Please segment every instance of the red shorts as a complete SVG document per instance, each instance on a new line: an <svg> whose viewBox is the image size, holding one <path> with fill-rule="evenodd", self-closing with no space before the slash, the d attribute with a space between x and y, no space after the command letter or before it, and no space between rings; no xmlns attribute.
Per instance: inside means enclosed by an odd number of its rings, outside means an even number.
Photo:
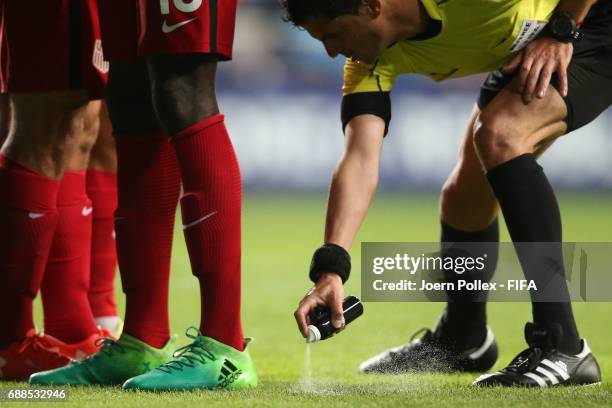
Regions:
<svg viewBox="0 0 612 408"><path fill-rule="evenodd" d="M139 58L157 54L198 53L214 54L223 60L231 60L236 13L237 0L105 0L100 2L101 25L105 51L109 61L134 62Z"/></svg>
<svg viewBox="0 0 612 408"><path fill-rule="evenodd" d="M104 86L106 82L109 65L104 59L98 17L97 0L47 0L34 2L17 0L0 0L0 93L34 93L76 90L88 90L91 99L99 99L104 97Z"/></svg>

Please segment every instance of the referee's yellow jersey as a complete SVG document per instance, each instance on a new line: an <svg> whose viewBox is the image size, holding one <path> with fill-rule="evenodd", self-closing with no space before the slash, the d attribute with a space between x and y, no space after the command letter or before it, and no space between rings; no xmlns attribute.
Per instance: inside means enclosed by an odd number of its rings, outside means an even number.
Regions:
<svg viewBox="0 0 612 408"><path fill-rule="evenodd" d="M440 29L438 34L429 39L399 41L384 51L375 64L367 64L360 61L347 60L344 70L344 80L343 91L345 95L362 92L390 91L397 76L406 73L416 73L426 75L437 81L496 70L509 61L513 53L520 50L542 30L560 0L421 0L431 18L439 21Z"/></svg>

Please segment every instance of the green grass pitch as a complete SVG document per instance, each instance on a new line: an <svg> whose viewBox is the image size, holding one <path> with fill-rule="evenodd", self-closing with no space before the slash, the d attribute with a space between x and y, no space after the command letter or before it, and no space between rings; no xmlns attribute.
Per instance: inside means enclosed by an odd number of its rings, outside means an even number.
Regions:
<svg viewBox="0 0 612 408"><path fill-rule="evenodd" d="M251 350L260 376L260 388L243 392L208 391L157 394L129 393L116 388L69 388L69 402L57 406L126 406L131 407L177 405L206 407L211 406L347 406L450 406L454 407L547 406L558 408L568 406L612 406L612 344L611 338L612 303L574 304L581 334L587 338L602 367L604 379L602 386L537 390L515 389L476 389L469 386L474 375L408 375L384 377L359 375L355 370L361 361L388 347L405 343L415 330L434 325L443 305L419 303L365 304L365 314L339 336L311 347L311 382L304 381L305 345L296 328L292 314L297 303L309 287L306 273L311 252L321 243L326 197L309 195L297 196L259 195L247 194L244 207L243 318L246 335L256 338ZM431 195L388 195L377 198L357 241L406 241L425 242L438 240L437 196ZM566 194L560 197L564 221L564 237L566 241L612 241L612 195ZM180 335L179 345L186 343L182 333L188 325L197 325L199 318L198 285L190 273L188 259L180 228L177 228L172 269L170 311L172 330ZM522 336L523 325L530 317L529 304L497 303L489 306L489 322L498 337L501 355L496 368L500 368L525 346ZM345 289L348 294L360 294L359 280L356 273ZM353 260L359 260L359 245L355 245ZM2 388L24 386L16 383L3 383ZM37 307L37 322L42 321ZM16 403L9 405L23 406L28 404Z"/></svg>

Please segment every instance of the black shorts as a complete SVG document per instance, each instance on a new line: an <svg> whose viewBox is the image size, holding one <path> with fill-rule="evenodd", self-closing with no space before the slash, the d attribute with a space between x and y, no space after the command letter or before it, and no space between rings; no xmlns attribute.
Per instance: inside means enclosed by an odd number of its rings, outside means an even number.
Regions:
<svg viewBox="0 0 612 408"><path fill-rule="evenodd" d="M612 0L601 0L592 7L581 28L584 35L581 41L574 43L574 53L568 69L568 94L565 100L568 113L566 120L568 127L567 133L579 128L591 122L612 104ZM504 75L499 70L489 74L482 86L478 100L478 105L481 110L505 87L511 82L516 74ZM553 77L552 84L558 89L558 79Z"/></svg>

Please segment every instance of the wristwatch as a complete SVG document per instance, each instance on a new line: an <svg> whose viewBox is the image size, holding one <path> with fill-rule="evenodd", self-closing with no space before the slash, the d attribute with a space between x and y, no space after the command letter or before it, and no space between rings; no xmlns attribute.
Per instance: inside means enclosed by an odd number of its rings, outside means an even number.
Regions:
<svg viewBox="0 0 612 408"><path fill-rule="evenodd" d="M583 34L577 26L576 22L575 22L568 12L555 12L550 19L546 27L546 33L555 39L562 42L573 42L578 41L583 38Z"/></svg>

